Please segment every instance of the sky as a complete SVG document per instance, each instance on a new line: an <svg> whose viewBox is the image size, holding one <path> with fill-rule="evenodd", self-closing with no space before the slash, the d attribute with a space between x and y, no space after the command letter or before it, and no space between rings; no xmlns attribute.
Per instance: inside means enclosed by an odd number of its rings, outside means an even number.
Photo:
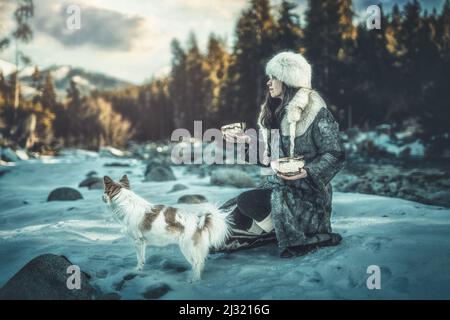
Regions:
<svg viewBox="0 0 450 320"><path fill-rule="evenodd" d="M32 58L32 62L42 68L52 65L69 65L107 74L139 85L152 77L166 73L170 70L171 55L170 42L176 37L184 46L191 30L195 33L201 50L205 49L208 37L211 32L226 38L230 48L234 40L234 31L240 12L248 6L250 0L83 0L35 0L35 15L31 21L34 34L33 40L28 44L21 44L19 49ZM13 27L13 16L16 0L0 0L0 38L9 33ZM354 0L354 9L361 17L368 5L382 3L388 9L396 2L401 5L408 0ZM69 5L77 5L81 11L81 28L77 30L68 30L66 21L72 16L66 11ZM429 9L434 6L440 10L444 0L421 1L423 6ZM0 59L14 62L12 48L0 52ZM294 0L298 5L296 11L302 15L307 5L307 0ZM282 0L272 0L271 5L276 6Z"/></svg>

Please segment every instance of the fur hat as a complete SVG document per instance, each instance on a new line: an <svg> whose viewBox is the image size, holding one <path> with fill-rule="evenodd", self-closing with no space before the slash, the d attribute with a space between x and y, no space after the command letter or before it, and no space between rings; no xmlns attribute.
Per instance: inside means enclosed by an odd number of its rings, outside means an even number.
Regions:
<svg viewBox="0 0 450 320"><path fill-rule="evenodd" d="M299 88L301 87L306 88L311 88L311 66L303 56L303 55L289 51L277 53L267 64L265 70L267 75L271 75L289 86Z"/></svg>

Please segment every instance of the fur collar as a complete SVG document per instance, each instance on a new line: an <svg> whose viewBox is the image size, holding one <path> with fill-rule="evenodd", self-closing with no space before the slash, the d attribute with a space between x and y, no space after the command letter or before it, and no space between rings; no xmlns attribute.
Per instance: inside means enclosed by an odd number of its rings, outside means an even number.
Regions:
<svg viewBox="0 0 450 320"><path fill-rule="evenodd" d="M304 134L312 123L318 113L322 108L326 108L325 102L317 92L311 89L301 88L298 91L286 107L286 111L281 121L280 130L281 135L290 137L290 156L294 156L294 144L295 138ZM262 116L263 104L257 122L258 126L261 131L266 151L268 150L268 143L269 129L265 128L262 123Z"/></svg>

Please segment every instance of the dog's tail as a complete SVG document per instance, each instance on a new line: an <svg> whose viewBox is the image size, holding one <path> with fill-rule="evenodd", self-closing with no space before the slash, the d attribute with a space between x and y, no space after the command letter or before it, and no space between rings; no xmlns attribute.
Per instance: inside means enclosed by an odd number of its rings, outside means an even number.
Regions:
<svg viewBox="0 0 450 320"><path fill-rule="evenodd" d="M203 230L208 232L209 238L210 247L217 248L221 248L225 243L227 239L231 233L231 225L229 215L225 211L215 208L213 208L199 218L201 219L198 224L198 227Z"/></svg>

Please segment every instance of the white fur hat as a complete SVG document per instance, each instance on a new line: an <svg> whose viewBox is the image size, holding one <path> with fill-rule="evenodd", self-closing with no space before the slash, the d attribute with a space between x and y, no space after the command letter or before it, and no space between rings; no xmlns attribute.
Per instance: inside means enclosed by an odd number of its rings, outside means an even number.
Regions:
<svg viewBox="0 0 450 320"><path fill-rule="evenodd" d="M311 88L311 66L303 56L303 55L289 51L285 51L277 54L266 64L266 74L274 77L286 84L286 85L298 88L300 87Z"/></svg>

